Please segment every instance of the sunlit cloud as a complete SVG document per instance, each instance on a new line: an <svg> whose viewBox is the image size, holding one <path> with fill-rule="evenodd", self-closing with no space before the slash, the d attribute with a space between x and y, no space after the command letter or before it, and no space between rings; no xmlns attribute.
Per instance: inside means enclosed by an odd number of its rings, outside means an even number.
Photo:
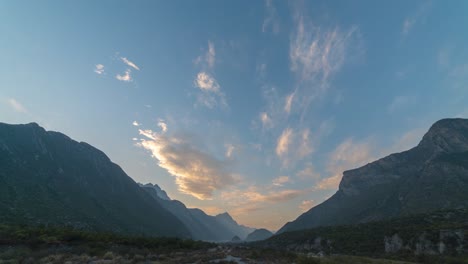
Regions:
<svg viewBox="0 0 468 264"><path fill-rule="evenodd" d="M227 105L224 94L221 91L220 86L214 77L209 74L205 72L199 72L195 80L195 86L201 90L201 93L199 93L197 98L199 103L209 108L213 108L219 105L223 107L227 107Z"/></svg>
<svg viewBox="0 0 468 264"><path fill-rule="evenodd" d="M275 178L272 183L275 186L282 186L287 183L290 182L290 178L287 176L280 176L276 178Z"/></svg>
<svg viewBox="0 0 468 264"><path fill-rule="evenodd" d="M357 168L362 166L375 159L373 146L369 140L360 142L356 142L352 139L347 139L335 148L329 156L329 162L328 160L327 170L330 176L321 180L316 184L315 188L323 190L336 189L342 179L343 171Z"/></svg>
<svg viewBox="0 0 468 264"><path fill-rule="evenodd" d="M105 72L104 67L104 65L102 64L99 64L95 65L95 67L94 72L100 75L104 73Z"/></svg>
<svg viewBox="0 0 468 264"><path fill-rule="evenodd" d="M137 65L126 58L124 57L119 58L127 65L130 67L131 67L136 70L140 70L140 69Z"/></svg>
<svg viewBox="0 0 468 264"><path fill-rule="evenodd" d="M290 128L286 128L279 137L277 141L276 149L276 153L279 157L283 156L288 153L290 144L291 144L293 135L293 130Z"/></svg>
<svg viewBox="0 0 468 264"><path fill-rule="evenodd" d="M131 82L132 80L131 74L131 70L129 69L127 69L124 73L123 75L117 74L116 77L117 80L127 82Z"/></svg>
<svg viewBox="0 0 468 264"><path fill-rule="evenodd" d="M166 134L154 132L150 130L143 130L139 129L140 135L147 137L141 140L138 145L151 152L152 156L157 160L159 166L175 177L175 181L179 190L183 193L191 195L201 200L209 200L213 198L213 192L224 188L237 182L238 177L227 170L226 163L198 149L187 139L182 137L170 136Z"/></svg>
<svg viewBox="0 0 468 264"><path fill-rule="evenodd" d="M267 129L272 127L272 120L269 116L267 112L261 112L259 116L260 120L262 124L262 127Z"/></svg>
<svg viewBox="0 0 468 264"><path fill-rule="evenodd" d="M10 98L7 100L10 107L15 111L21 113L28 113L27 109L23 106L20 102L13 98Z"/></svg>
<svg viewBox="0 0 468 264"><path fill-rule="evenodd" d="M227 191L223 191L221 194L221 198L229 204L229 205L234 207L233 214L240 214L254 211L259 210L272 203L281 203L286 202L301 196L309 192L311 190L299 190L291 189L277 190L263 191L254 186L251 186L245 190L235 189Z"/></svg>
<svg viewBox="0 0 468 264"><path fill-rule="evenodd" d="M202 90L202 91L209 92L217 93L220 91L220 87L217 81L211 76L207 73L205 72L201 72L197 74L197 77L195 81L196 86Z"/></svg>
<svg viewBox="0 0 468 264"><path fill-rule="evenodd" d="M305 212L309 210L314 206L315 206L315 201L313 200L305 200L303 201L302 201L299 207L303 213L304 212Z"/></svg>
<svg viewBox="0 0 468 264"><path fill-rule="evenodd" d="M157 124L160 128L163 134L164 133L166 132L168 128L167 129L167 125L164 120L160 119L159 119Z"/></svg>
<svg viewBox="0 0 468 264"><path fill-rule="evenodd" d="M300 159L301 159L311 154L313 151L312 145L310 141L310 131L309 129L305 129L301 132L301 136L300 138L301 140L298 147L297 154Z"/></svg>
<svg viewBox="0 0 468 264"><path fill-rule="evenodd" d="M133 121L132 125L134 126L138 126L137 127L141 125L136 121Z"/></svg>

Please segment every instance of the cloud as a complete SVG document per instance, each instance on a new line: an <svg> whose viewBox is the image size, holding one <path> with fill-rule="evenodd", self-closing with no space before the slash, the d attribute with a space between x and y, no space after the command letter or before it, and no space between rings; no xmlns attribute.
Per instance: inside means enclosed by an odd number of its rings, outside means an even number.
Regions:
<svg viewBox="0 0 468 264"><path fill-rule="evenodd" d="M137 127L141 125L136 121L133 121L132 125L134 126L138 126Z"/></svg>
<svg viewBox="0 0 468 264"><path fill-rule="evenodd" d="M262 32L266 33L271 26L271 30L274 34L278 34L280 30L280 24L278 20L277 12L272 0L265 0L265 13L266 13L262 26Z"/></svg>
<svg viewBox="0 0 468 264"><path fill-rule="evenodd" d="M8 103L13 110L20 113L28 113L27 109L23 106L20 102L13 98L10 98L6 101L8 101Z"/></svg>
<svg viewBox="0 0 468 264"><path fill-rule="evenodd" d="M298 110L302 111L302 115L305 114L311 102L325 93L330 87L331 78L341 69L350 53L355 58L362 53L360 32L357 26L353 26L348 29L343 29L337 26L333 27L319 26L309 22L307 18L299 14L295 15L296 27L291 36L289 53L290 65L290 69L296 76L297 82L295 90L297 100Z"/></svg>
<svg viewBox="0 0 468 264"><path fill-rule="evenodd" d="M227 158L231 158L235 149L235 146L231 144L227 144L225 145L226 149L225 156Z"/></svg>
<svg viewBox="0 0 468 264"><path fill-rule="evenodd" d="M119 58L127 65L130 67L131 67L136 70L140 70L140 68L134 63L130 61L126 58L124 57Z"/></svg>
<svg viewBox="0 0 468 264"><path fill-rule="evenodd" d="M131 82L132 80L131 74L131 70L129 69L127 69L124 73L123 75L117 74L116 77L117 80L127 82Z"/></svg>
<svg viewBox="0 0 468 264"><path fill-rule="evenodd" d="M394 113L411 105L412 104L414 104L416 100L416 98L412 96L402 95L403 96L398 96L394 97L392 101L388 107L387 110L390 114Z"/></svg>
<svg viewBox="0 0 468 264"><path fill-rule="evenodd" d="M157 133L150 130L143 130L139 129L139 134L145 137L137 144L150 152L157 161L159 166L175 177L175 181L179 190L183 193L191 195L201 200L208 200L212 199L214 191L222 189L237 182L237 176L228 171L226 163L198 149L185 138L166 135L168 134Z"/></svg>
<svg viewBox="0 0 468 264"><path fill-rule="evenodd" d="M421 23L425 23L426 18L429 14L432 4L430 1L428 1L419 6L415 13L405 18L402 25L402 35L404 36L408 35L415 25Z"/></svg>
<svg viewBox="0 0 468 264"><path fill-rule="evenodd" d="M267 112L261 112L259 116L260 120L262 124L262 126L264 129L267 128L271 128L272 126L272 121Z"/></svg>
<svg viewBox="0 0 468 264"><path fill-rule="evenodd" d="M157 124L159 128L160 126L162 133L165 133L167 130L167 125L164 120L160 119L159 119Z"/></svg>
<svg viewBox="0 0 468 264"><path fill-rule="evenodd" d="M208 48L205 54L200 56L195 59L195 64L200 65L204 68L207 69L213 69L215 64L216 58L216 51L213 42L209 41L208 42Z"/></svg>
<svg viewBox="0 0 468 264"><path fill-rule="evenodd" d="M297 174L295 175L304 180L305 179L316 179L320 177L320 173L319 175L314 169L312 163L308 162L310 163L306 163L306 165L303 169L296 173Z"/></svg>
<svg viewBox="0 0 468 264"><path fill-rule="evenodd" d="M209 108L213 108L219 105L223 107L227 107L227 103L225 99L225 95L221 91L220 86L214 77L209 74L205 72L199 72L194 82L195 86L199 88L201 92L198 96L197 99L199 103Z"/></svg>
<svg viewBox="0 0 468 264"><path fill-rule="evenodd" d="M309 136L310 134L310 129L304 129L301 133L301 141L299 144L297 154L300 159L301 159L309 155L313 152L312 144L311 144Z"/></svg>
<svg viewBox="0 0 468 264"><path fill-rule="evenodd" d="M329 156L327 167L327 170L330 175L329 177L323 179L316 184L315 189L324 190L336 189L341 181L343 171L356 168L364 165L374 159L373 147L370 141L356 142L352 139L347 139L335 148Z"/></svg>
<svg viewBox="0 0 468 264"><path fill-rule="evenodd" d="M104 67L104 65L102 64L99 64L95 65L95 67L94 72L100 75L104 73L105 72Z"/></svg>
<svg viewBox="0 0 468 264"><path fill-rule="evenodd" d="M287 114L289 114L291 112L291 108L295 93L291 93L290 95L286 96L285 100L285 104L284 109Z"/></svg>
<svg viewBox="0 0 468 264"><path fill-rule="evenodd" d="M201 72L197 74L197 77L195 81L196 86L202 90L203 91L208 92L219 93L220 89L220 87L217 81L211 76L207 73L205 72Z"/></svg>
<svg viewBox="0 0 468 264"><path fill-rule="evenodd" d="M280 157L283 156L288 153L289 149L289 145L291 144L293 135L293 130L290 128L286 128L282 133L278 139L277 142L276 150L276 154Z"/></svg>
<svg viewBox="0 0 468 264"><path fill-rule="evenodd" d="M314 200L306 200L302 201L300 206L298 207L303 211L301 212L305 212L309 210L314 206L315 206L315 204Z"/></svg>
<svg viewBox="0 0 468 264"><path fill-rule="evenodd" d="M273 181L273 185L276 186L282 186L287 183L290 182L290 178L287 176L280 176L276 178Z"/></svg>

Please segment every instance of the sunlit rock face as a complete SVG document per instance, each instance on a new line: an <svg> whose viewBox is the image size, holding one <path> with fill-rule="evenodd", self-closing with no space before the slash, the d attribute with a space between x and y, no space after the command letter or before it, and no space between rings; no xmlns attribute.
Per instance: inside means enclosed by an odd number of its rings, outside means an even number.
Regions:
<svg viewBox="0 0 468 264"><path fill-rule="evenodd" d="M279 232L309 228L324 225L351 224L365 222L410 214L427 212L440 209L463 208L468 207L468 147L468 119L443 119L432 125L419 144L410 150L390 155L386 157L356 169L345 171L337 193L323 203L313 208L294 221L286 224Z"/></svg>

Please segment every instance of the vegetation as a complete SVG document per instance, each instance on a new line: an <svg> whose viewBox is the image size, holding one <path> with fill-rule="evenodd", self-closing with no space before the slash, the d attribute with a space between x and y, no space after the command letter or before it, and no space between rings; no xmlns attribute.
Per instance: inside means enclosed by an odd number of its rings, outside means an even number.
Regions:
<svg viewBox="0 0 468 264"><path fill-rule="evenodd" d="M441 211L435 213L409 216L390 220L345 226L327 226L307 230L287 232L274 236L270 239L252 244L253 246L291 250L297 252L322 252L326 255L332 255L337 254L363 256L377 258L381 257L429 263L430 259L437 261L442 259L445 261L433 263L446 263L445 260L452 260L458 263L467 263L468 229L468 209ZM385 237L390 238L396 233L402 242L401 250L391 253L385 251ZM436 251L441 240L445 246L444 256L436 256L438 252L428 253L426 248L417 253L416 244L429 243ZM458 233L461 237L447 236L441 236L444 232L449 234Z"/></svg>

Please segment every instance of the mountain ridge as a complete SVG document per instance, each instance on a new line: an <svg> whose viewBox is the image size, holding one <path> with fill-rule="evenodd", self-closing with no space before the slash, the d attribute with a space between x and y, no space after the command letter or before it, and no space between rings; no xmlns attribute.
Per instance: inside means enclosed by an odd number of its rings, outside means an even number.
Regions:
<svg viewBox="0 0 468 264"><path fill-rule="evenodd" d="M145 192L116 164L111 161L103 152L87 143L76 141L59 132L47 131L36 123L13 125L0 122L0 221L28 224L63 225L85 230L108 231L129 234L142 234L150 236L174 236L188 238L190 234L185 226L172 214L158 204Z"/></svg>
<svg viewBox="0 0 468 264"><path fill-rule="evenodd" d="M464 208L468 206L468 194L464 191L468 186L468 128L468 119L442 119L433 124L417 146L409 150L392 154L358 168L344 171L338 190L332 197L298 217L297 219L284 225L277 233L316 227L319 226L361 223L416 213L423 213L435 210L457 208ZM459 165L454 165L453 160L459 160Z"/></svg>

